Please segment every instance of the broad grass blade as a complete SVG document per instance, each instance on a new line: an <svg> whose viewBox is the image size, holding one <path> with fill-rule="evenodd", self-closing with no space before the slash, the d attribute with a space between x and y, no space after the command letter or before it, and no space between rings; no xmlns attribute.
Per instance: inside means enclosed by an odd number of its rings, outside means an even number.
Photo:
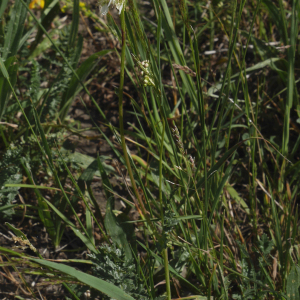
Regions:
<svg viewBox="0 0 300 300"><path fill-rule="evenodd" d="M10 22L9 20L7 31L5 35L5 39L4 43L2 56L3 60L5 60L10 57L15 55L17 52L19 44L23 34L25 20L27 13L26 9L25 11L20 0L16 0L14 7L12 8ZM27 0L26 3L30 2Z"/></svg>
<svg viewBox="0 0 300 300"><path fill-rule="evenodd" d="M88 167L85 169L81 175L78 180L78 185L80 188L83 194L84 194L86 186L88 188L91 184L96 171L98 171L98 163L96 158L94 161L90 163Z"/></svg>
<svg viewBox="0 0 300 300"><path fill-rule="evenodd" d="M118 287L117 287L112 284L100 279L93 276L77 270L75 268L62 264L60 264L44 260L36 259L32 258L30 260L47 267L61 271L63 273L74 277L81 282L99 291L100 291L114 299L119 300L135 300L131 296L127 294Z"/></svg>
<svg viewBox="0 0 300 300"><path fill-rule="evenodd" d="M72 25L70 34L69 39L69 46L70 48L74 47L77 36L78 31L79 19L79 0L74 0L73 6L72 21Z"/></svg>
<svg viewBox="0 0 300 300"><path fill-rule="evenodd" d="M112 196L107 199L106 212L104 220L105 227L107 231L114 243L118 245L122 249L123 249L127 260L131 260L133 257L131 247L136 249L135 240L134 228L132 224L127 224L126 226L119 224L126 220L126 218L123 213L117 217L115 215L113 212L114 196ZM122 219L123 216L123 221Z"/></svg>

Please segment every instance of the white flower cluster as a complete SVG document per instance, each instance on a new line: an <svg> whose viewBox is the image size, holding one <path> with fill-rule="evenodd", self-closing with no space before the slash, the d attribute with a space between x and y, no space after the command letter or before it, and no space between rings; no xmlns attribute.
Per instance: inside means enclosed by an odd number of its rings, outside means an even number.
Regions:
<svg viewBox="0 0 300 300"><path fill-rule="evenodd" d="M155 86L153 79L150 77L153 77L151 72L149 68L149 60L145 60L140 63L141 72L140 72L143 79L143 85L146 86Z"/></svg>
<svg viewBox="0 0 300 300"><path fill-rule="evenodd" d="M84 294L85 299L89 299L91 296L91 291L90 290L86 290L86 292Z"/></svg>
<svg viewBox="0 0 300 300"><path fill-rule="evenodd" d="M100 0L99 2L100 8L100 12L102 15L106 15L110 6L111 5L116 7L119 13L120 14L123 8L124 4L126 0Z"/></svg>

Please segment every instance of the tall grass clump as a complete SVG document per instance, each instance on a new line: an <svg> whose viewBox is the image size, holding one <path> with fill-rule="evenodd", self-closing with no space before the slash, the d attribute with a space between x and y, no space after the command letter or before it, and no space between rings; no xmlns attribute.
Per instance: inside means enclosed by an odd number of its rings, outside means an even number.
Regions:
<svg viewBox="0 0 300 300"><path fill-rule="evenodd" d="M71 266L44 259L37 251L33 256L2 247L0 251L5 258L2 267L28 265L38 274L64 286L73 299L92 297L115 299L298 299L300 282L298 217L299 143L299 101L297 84L299 58L298 35L299 1L275 2L267 0L222 2L153 0L146 2L117 0L100 2L101 23L105 32L111 34L117 43L114 51L104 50L94 54L79 65L83 39L77 35L80 11L79 0L73 0L73 21L57 45L47 30L47 18L52 21L58 13L57 1L47 2L39 21L24 0L17 0L7 17L1 54L1 134L3 142L1 168L11 168L2 183L1 210L13 220L20 212L14 200L21 187L34 190L37 201L38 219L46 229L57 251L68 227L88 252L87 260L68 260L85 265L84 272ZM95 122L95 127L110 146L117 161L111 169L103 157L99 156L80 169L80 162L62 148L58 141L65 131L79 133L68 119L68 112L77 94L88 93L98 113L117 143ZM120 63L120 80L115 92L118 98L119 128L109 123L101 105L90 95L85 82L101 58L111 52ZM52 84L44 91L39 91L43 64L36 58L43 32L54 51L59 74L47 79ZM106 209L104 217L90 187L96 171L100 174L106 199ZM37 40L26 51L25 39L31 32L30 25L23 33L20 28L28 16L38 25ZM28 86L17 86L17 68L24 76L30 65L32 73ZM14 226L6 223L19 243L31 245L26 236ZM123 181L125 192L118 195L111 181L112 174L117 174ZM22 112L22 128L9 129L18 111ZM47 173L52 184L47 186L35 176L38 171ZM123 200L125 210L116 212L114 204L116 195ZM78 216L78 201L84 202L84 218ZM29 142L37 148L34 153L23 150ZM0 4L0 17L5 13L7 2ZM96 227L101 234L101 242L95 240ZM40 157L36 166L33 156L37 151ZM129 215L136 210L138 217L134 221ZM46 197L45 191L53 193L53 197ZM25 173L27 180L20 180ZM129 103L131 109L123 109ZM39 92L32 92L32 86Z"/></svg>

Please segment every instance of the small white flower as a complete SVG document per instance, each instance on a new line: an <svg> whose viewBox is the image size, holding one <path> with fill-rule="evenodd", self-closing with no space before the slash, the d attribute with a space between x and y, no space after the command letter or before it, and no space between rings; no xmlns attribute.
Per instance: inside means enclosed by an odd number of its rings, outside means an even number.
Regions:
<svg viewBox="0 0 300 300"><path fill-rule="evenodd" d="M102 15L106 15L108 11L110 5L115 5L119 13L120 14L123 8L124 4L126 0L101 0L99 1L100 7L100 12Z"/></svg>
<svg viewBox="0 0 300 300"><path fill-rule="evenodd" d="M154 79L153 79L154 77L150 69L150 64L149 60L139 61L132 53L132 55L134 59L137 63L140 70L139 71L139 72L141 76L141 82L143 86L155 86Z"/></svg>
<svg viewBox="0 0 300 300"><path fill-rule="evenodd" d="M84 293L85 299L89 299L91 296L91 294L90 290L88 290Z"/></svg>

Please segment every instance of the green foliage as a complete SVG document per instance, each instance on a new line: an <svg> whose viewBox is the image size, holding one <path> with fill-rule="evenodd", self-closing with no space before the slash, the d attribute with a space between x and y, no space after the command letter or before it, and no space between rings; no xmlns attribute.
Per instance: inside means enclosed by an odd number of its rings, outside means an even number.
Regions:
<svg viewBox="0 0 300 300"><path fill-rule="evenodd" d="M7 107L12 93L11 89L11 85L13 88L16 83L17 77L18 66L16 63L16 59L15 57L11 57L6 60L4 64L3 63L2 59L0 59L0 68L2 63L4 68L2 68L1 67L0 78L0 120L2 120L5 114L5 111ZM3 69L6 68L6 71Z"/></svg>
<svg viewBox="0 0 300 300"><path fill-rule="evenodd" d="M85 17L90 15L116 51L102 50L81 61L84 40L78 33L80 2L68 0L66 9L72 10L72 23L59 29L49 26L57 23L56 16L60 13L58 1L47 1L40 20L28 8L28 1L17 0L12 4L5 0L0 3L0 129L1 141L0 180L0 218L14 218L13 210L20 183L29 183L36 196L35 211L28 209L25 216L37 218L45 227L57 251L67 226L92 254L94 277L67 266L40 260L34 262L68 275L65 280L76 279L86 286L81 289L65 285L74 297L83 297L88 285L101 291L110 299L154 299L158 297L197 299L240 299L267 299L285 297L279 293L285 291L290 299L299 299L299 267L290 263L294 260L293 245L299 244L297 200L299 196L299 97L298 92L299 62L298 31L299 1L210 1L173 1L166 0L140 1L128 0L126 11L119 16L113 13L107 16L108 25L84 4ZM81 135L82 131L66 117L74 99L82 90L88 95L98 113L95 125L122 166L104 164L105 157L92 158L67 151L61 147L67 133ZM103 56L111 52L112 66L118 64L119 45L121 45L121 81L116 91L119 96L119 116L121 123L119 131L108 123L101 101L95 101L85 84ZM92 190L94 175L100 176L106 200L106 214L104 218ZM95 227L101 232L100 243L112 240L113 246L97 246ZM126 202L124 211L115 213L114 198ZM114 189L110 176L115 174L121 190ZM131 107L130 118L132 130L123 130ZM272 257L278 257L278 272L271 263ZM144 255L139 255L136 234ZM28 39L38 25L34 41ZM122 143L123 154L113 139ZM99 119L109 130L99 128ZM280 48L268 42L281 42ZM130 218L134 209L139 217ZM128 88L123 92L124 79ZM129 150L126 143L132 142Z"/></svg>
<svg viewBox="0 0 300 300"><path fill-rule="evenodd" d="M124 291L108 282L104 281L101 279L86 273L79 271L72 267L62 264L52 262L41 259L30 258L30 262L31 261L48 268L55 269L67 275L68 275L68 279L74 278L79 281L86 285L90 286L90 287L102 292L112 298L118 300L133 300L134 298L124 292Z"/></svg>
<svg viewBox="0 0 300 300"><path fill-rule="evenodd" d="M164 219L164 221L163 232L166 233L166 234L171 232L175 226L179 224L179 220L176 218L176 214L173 212L172 211L170 207L169 209L165 210Z"/></svg>
<svg viewBox="0 0 300 300"><path fill-rule="evenodd" d="M241 278L239 288L241 293L236 293L233 295L233 299L266 299L266 296L271 293L265 288L269 286L269 280L268 275L266 271L270 265L270 253L274 245L272 240L269 240L266 234L263 234L258 242L258 249L253 248L253 255L250 255L245 246L238 242L239 247L241 255L240 263L242 270L242 275L247 278ZM255 256L255 260L251 258Z"/></svg>
<svg viewBox="0 0 300 300"><path fill-rule="evenodd" d="M116 217L113 212L114 200L113 195L107 199L106 212L104 220L104 223L107 231L110 236L115 244L123 250L125 254L127 260L131 260L133 257L132 250L136 253L136 243L135 239L134 228L132 224L128 224L126 227L121 224L128 219L124 215L122 219L122 214Z"/></svg>
<svg viewBox="0 0 300 300"><path fill-rule="evenodd" d="M300 299L300 269L298 265L293 264L293 265L289 273L287 280L287 289L286 291L287 299L296 300Z"/></svg>
<svg viewBox="0 0 300 300"><path fill-rule="evenodd" d="M131 260L127 259L123 250L118 248L114 244L111 246L106 245L99 247L99 253L89 255L93 263L93 275L106 281L118 287L131 296L135 299L149 299L147 294L140 279L140 275L136 265L132 258ZM104 297L107 299L111 299L112 298Z"/></svg>
<svg viewBox="0 0 300 300"><path fill-rule="evenodd" d="M18 187L5 187L6 183L7 184L15 183L13 184L21 183L22 179L21 171L20 166L21 168L21 161L25 161L22 156L22 148L16 146L12 144L1 157L0 164L0 208L2 208L0 212L0 218L3 220L11 219L12 217L13 211L11 207L15 200L18 193L19 189ZM3 210L6 206L8 209Z"/></svg>
<svg viewBox="0 0 300 300"><path fill-rule="evenodd" d="M56 43L57 47L66 54L67 61L61 61L60 55L56 52L54 47L51 48L55 51L51 51L49 54L45 53L44 58L49 62L43 63L44 67L44 72L49 72L53 73L53 71L51 72L50 68L57 68L60 70L59 74L55 74L55 78L50 87L45 97L42 105L40 109L39 114L42 122L53 120L58 112L60 108L62 100L64 94L68 88L72 76L72 72L68 66L68 62L72 64L75 69L77 64L80 56L81 48L79 53L75 53L74 48L69 49L68 45L69 37L69 28L64 27L59 33L59 38ZM80 43L82 48L82 41L81 43Z"/></svg>

